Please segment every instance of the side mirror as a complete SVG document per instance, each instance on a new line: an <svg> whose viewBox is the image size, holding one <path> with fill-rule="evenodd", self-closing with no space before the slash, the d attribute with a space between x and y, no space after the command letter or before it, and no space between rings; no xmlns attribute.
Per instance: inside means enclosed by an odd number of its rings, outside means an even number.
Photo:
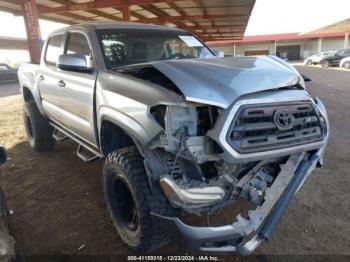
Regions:
<svg viewBox="0 0 350 262"><path fill-rule="evenodd" d="M311 82L312 80L308 77L302 74L301 75L303 78L304 82Z"/></svg>
<svg viewBox="0 0 350 262"><path fill-rule="evenodd" d="M224 57L224 52L220 50L214 49L213 51L216 56L219 57Z"/></svg>
<svg viewBox="0 0 350 262"><path fill-rule="evenodd" d="M57 67L63 70L79 72L86 73L91 73L93 70L93 68L88 66L85 56L81 54L64 54L59 56L58 60Z"/></svg>
<svg viewBox="0 0 350 262"><path fill-rule="evenodd" d="M0 165L1 165L6 162L7 158L7 155L5 147L1 146L0 147Z"/></svg>

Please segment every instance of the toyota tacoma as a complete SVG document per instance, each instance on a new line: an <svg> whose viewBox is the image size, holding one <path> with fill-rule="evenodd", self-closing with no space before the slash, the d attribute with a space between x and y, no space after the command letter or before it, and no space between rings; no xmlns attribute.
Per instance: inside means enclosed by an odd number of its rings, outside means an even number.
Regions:
<svg viewBox="0 0 350 262"><path fill-rule="evenodd" d="M95 22L63 28L51 34L44 45L40 64L23 64L19 70L19 79L24 100L24 125L30 145L37 152L53 149L55 142L69 138L78 143L77 155L87 163L101 157L105 161L102 176L104 194L110 216L121 239L131 248L140 252L147 252L173 240L193 250L249 254L263 241L269 238L290 201L314 168L322 164L322 158L329 135L328 119L323 103L307 91L303 77L289 64L274 56L219 58L197 37L181 29L133 23L109 23ZM214 219L223 212L231 218L227 223Z"/></svg>

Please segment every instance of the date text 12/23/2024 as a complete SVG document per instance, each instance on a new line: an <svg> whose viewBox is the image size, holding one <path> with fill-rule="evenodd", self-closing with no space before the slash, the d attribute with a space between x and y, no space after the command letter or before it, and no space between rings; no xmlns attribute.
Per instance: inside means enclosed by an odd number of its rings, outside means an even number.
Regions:
<svg viewBox="0 0 350 262"><path fill-rule="evenodd" d="M183 256L183 255L178 256L174 255L166 255L168 256L157 255L154 256L150 255L142 256L144 255L140 256L128 256L127 259L129 261L220 261L219 257L215 256L201 255L195 256L191 255L187 255Z"/></svg>

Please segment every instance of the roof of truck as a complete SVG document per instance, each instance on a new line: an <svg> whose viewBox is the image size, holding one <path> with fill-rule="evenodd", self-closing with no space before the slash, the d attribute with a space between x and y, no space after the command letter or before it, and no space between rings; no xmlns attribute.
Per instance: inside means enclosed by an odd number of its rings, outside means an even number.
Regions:
<svg viewBox="0 0 350 262"><path fill-rule="evenodd" d="M185 30L178 28L174 28L167 26L157 25L151 24L147 24L132 22L126 22L120 21L122 22L116 21L118 22L90 22L78 24L63 28L56 30L50 34L54 34L74 28L78 28L95 29L112 29L116 28L125 29L131 28L138 29L148 29L163 30L184 31L186 31Z"/></svg>
<svg viewBox="0 0 350 262"><path fill-rule="evenodd" d="M155 29L178 30L182 30L183 32L183 29L178 28L174 28L167 26L162 25L148 24L133 22L122 22L116 21L118 22L88 22L80 25L82 25L91 26L97 29L101 29L118 28L131 28L150 29Z"/></svg>

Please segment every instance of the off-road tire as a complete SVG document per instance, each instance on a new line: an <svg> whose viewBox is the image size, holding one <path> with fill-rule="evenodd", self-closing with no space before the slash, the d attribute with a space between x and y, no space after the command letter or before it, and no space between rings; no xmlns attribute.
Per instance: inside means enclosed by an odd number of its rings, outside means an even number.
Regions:
<svg viewBox="0 0 350 262"><path fill-rule="evenodd" d="M146 172L144 166L144 159L139 153L136 147L132 146L117 150L109 154L105 161L103 172L103 188L109 214L120 237L127 246L135 251L144 253L149 252L158 248L171 241L163 233L155 217L151 215L151 211L160 214L173 217L178 215L178 209L171 207L167 201L163 200L159 197L152 195L148 182ZM136 206L137 215L138 219L137 228L132 230L126 226L127 223L120 218L121 214L117 210L124 210L117 206L127 202L116 196L117 192L115 184L124 183L126 188L130 191L134 202L132 206ZM124 189L118 192L126 190ZM129 200L129 197L125 197Z"/></svg>
<svg viewBox="0 0 350 262"><path fill-rule="evenodd" d="M49 125L48 119L43 116L38 109L34 101L30 101L25 103L23 113L24 123L25 129L30 146L36 151L39 152L48 151L53 149L55 142L54 138L52 136L54 130L52 126Z"/></svg>

